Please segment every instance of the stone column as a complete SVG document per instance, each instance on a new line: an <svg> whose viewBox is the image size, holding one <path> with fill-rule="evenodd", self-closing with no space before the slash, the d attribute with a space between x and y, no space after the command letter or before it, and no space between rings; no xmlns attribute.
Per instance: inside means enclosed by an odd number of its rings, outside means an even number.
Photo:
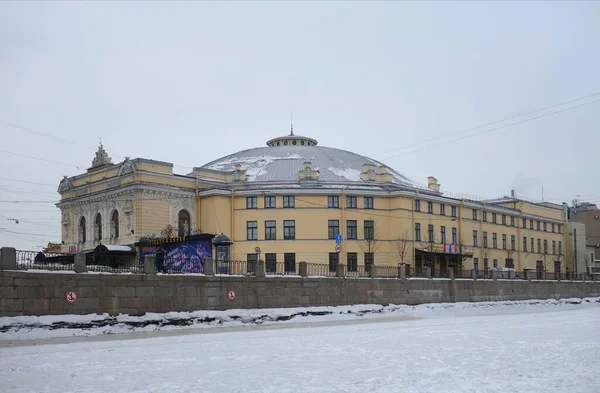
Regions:
<svg viewBox="0 0 600 393"><path fill-rule="evenodd" d="M497 279L497 271L494 269L493 268L491 272L493 273L491 275L493 280L496 281Z"/></svg>
<svg viewBox="0 0 600 393"><path fill-rule="evenodd" d="M16 249L11 247L2 247L0 251L0 270L16 270L17 268L16 253Z"/></svg>
<svg viewBox="0 0 600 393"><path fill-rule="evenodd" d="M144 257L144 274L155 275L156 273L155 256L154 256L149 255Z"/></svg>
<svg viewBox="0 0 600 393"><path fill-rule="evenodd" d="M265 265L265 261L263 260L258 260L256 264L255 271L255 276L258 277L265 277L266 273Z"/></svg>
<svg viewBox="0 0 600 393"><path fill-rule="evenodd" d="M531 274L530 270L524 270L524 275L523 279L526 280L531 281Z"/></svg>
<svg viewBox="0 0 600 393"><path fill-rule="evenodd" d="M345 273L345 265L341 264L338 264L336 267L336 277L340 277L340 278L344 277Z"/></svg>
<svg viewBox="0 0 600 393"><path fill-rule="evenodd" d="M431 268L428 266L423 268L423 271L425 278L429 279L433 278L431 276Z"/></svg>
<svg viewBox="0 0 600 393"><path fill-rule="evenodd" d="M515 271L513 270L509 270L508 273L508 278L511 279L515 279Z"/></svg>
<svg viewBox="0 0 600 393"><path fill-rule="evenodd" d="M303 261L299 262L299 275L302 277L308 277L308 269L307 262Z"/></svg>
<svg viewBox="0 0 600 393"><path fill-rule="evenodd" d="M477 271L476 269L472 269L471 272L471 277L473 280L477 280Z"/></svg>
<svg viewBox="0 0 600 393"><path fill-rule="evenodd" d="M455 280L455 278L454 269L452 268L451 267L448 271L448 273L450 280Z"/></svg>
<svg viewBox="0 0 600 393"><path fill-rule="evenodd" d="M86 258L86 254L82 252L79 252L74 255L74 271L77 273L86 273L87 271Z"/></svg>
<svg viewBox="0 0 600 393"><path fill-rule="evenodd" d="M398 266L399 273L398 274L400 279L402 280L406 280L406 266L403 264L402 264Z"/></svg>
<svg viewBox="0 0 600 393"><path fill-rule="evenodd" d="M377 269L376 265L372 265L369 273L369 277L374 278L378 277L377 276Z"/></svg>

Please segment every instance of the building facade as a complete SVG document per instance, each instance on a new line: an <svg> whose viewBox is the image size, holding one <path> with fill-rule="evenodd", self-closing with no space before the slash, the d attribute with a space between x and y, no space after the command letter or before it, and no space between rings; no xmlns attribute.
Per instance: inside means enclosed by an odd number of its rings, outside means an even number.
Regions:
<svg viewBox="0 0 600 393"><path fill-rule="evenodd" d="M101 145L88 172L61 181L58 189L61 199L63 251L91 250L100 244L130 245L148 237L161 235L226 234L232 241L230 255L233 260L252 261L262 257L267 263L280 262L291 270L301 261L330 265L345 264L349 271L370 265L393 266L403 262L418 270L425 266L431 267L435 275L445 275L450 267L481 270L508 267L520 270L527 268L549 271L564 271L565 215L562 205L530 203L511 196L489 201L478 201L445 196L435 178L429 177L426 185L421 185L380 162L351 152L320 146L315 139L291 134L269 140L266 146L238 152L193 169L188 175L173 174L173 164L140 158L113 164ZM341 250L336 250L336 239L341 242Z"/></svg>
<svg viewBox="0 0 600 393"><path fill-rule="evenodd" d="M595 204L587 203L580 203L576 202L569 210L570 229L568 232L568 243L572 252L567 252L567 260L569 260L569 268L574 270L577 274L585 272L590 273L600 274L600 211Z"/></svg>

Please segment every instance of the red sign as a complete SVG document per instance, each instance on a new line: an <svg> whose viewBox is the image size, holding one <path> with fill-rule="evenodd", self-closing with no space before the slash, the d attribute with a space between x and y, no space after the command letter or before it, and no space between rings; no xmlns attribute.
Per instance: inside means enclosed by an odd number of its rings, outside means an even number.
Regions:
<svg viewBox="0 0 600 393"><path fill-rule="evenodd" d="M77 300L78 296L76 292L74 291L68 291L65 296L66 301L70 304L74 304Z"/></svg>
<svg viewBox="0 0 600 393"><path fill-rule="evenodd" d="M234 301L236 298L236 294L233 290L229 290L228 293L228 298L232 301Z"/></svg>
<svg viewBox="0 0 600 393"><path fill-rule="evenodd" d="M341 244L337 243L339 244L336 244L335 249L336 253L340 253L342 251L342 247Z"/></svg>

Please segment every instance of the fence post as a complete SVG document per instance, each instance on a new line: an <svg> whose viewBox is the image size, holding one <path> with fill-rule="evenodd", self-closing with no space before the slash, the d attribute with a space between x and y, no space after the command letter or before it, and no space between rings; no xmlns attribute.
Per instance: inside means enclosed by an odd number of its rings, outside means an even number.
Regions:
<svg viewBox="0 0 600 393"><path fill-rule="evenodd" d="M369 277L374 278L378 277L377 276L377 267L376 265L372 265L370 269L369 276Z"/></svg>
<svg viewBox="0 0 600 393"><path fill-rule="evenodd" d="M530 281L532 280L532 275L530 270L525 270L524 273L524 279Z"/></svg>
<svg viewBox="0 0 600 393"><path fill-rule="evenodd" d="M344 277L345 269L344 270L345 266L346 265L340 264L339 263L336 267L336 277Z"/></svg>
<svg viewBox="0 0 600 393"><path fill-rule="evenodd" d="M546 279L546 272L544 271L541 272L541 277L542 281L545 281Z"/></svg>
<svg viewBox="0 0 600 393"><path fill-rule="evenodd" d="M144 273L146 274L155 275L156 273L155 258L156 257L152 255L148 255L144 257Z"/></svg>
<svg viewBox="0 0 600 393"><path fill-rule="evenodd" d="M429 279L433 278L431 276L431 268L427 266L428 267L424 267L423 270L425 278Z"/></svg>
<svg viewBox="0 0 600 393"><path fill-rule="evenodd" d="M82 252L79 252L74 255L74 271L77 273L86 273L87 271L86 258L86 254Z"/></svg>
<svg viewBox="0 0 600 393"><path fill-rule="evenodd" d="M477 271L476 269L472 269L471 272L471 277L473 280L477 280Z"/></svg>
<svg viewBox="0 0 600 393"><path fill-rule="evenodd" d="M494 268L492 271L492 278L495 282L497 279L497 272Z"/></svg>
<svg viewBox="0 0 600 393"><path fill-rule="evenodd" d="M404 264L402 264L398 266L399 272L399 276L400 280L406 280L406 268Z"/></svg>
<svg viewBox="0 0 600 393"><path fill-rule="evenodd" d="M509 270L508 273L508 278L512 280L513 279L515 279L515 271L513 270Z"/></svg>
<svg viewBox="0 0 600 393"><path fill-rule="evenodd" d="M265 277L266 273L265 266L265 261L261 259L257 261L255 271L255 277Z"/></svg>
<svg viewBox="0 0 600 393"><path fill-rule="evenodd" d="M558 273L554 273L556 274L556 279L559 283L561 280L561 274L559 269Z"/></svg>
<svg viewBox="0 0 600 393"><path fill-rule="evenodd" d="M455 280L455 277L454 270L455 269L451 268L448 271L449 279L451 280Z"/></svg>
<svg viewBox="0 0 600 393"><path fill-rule="evenodd" d="M299 262L299 275L302 277L308 277L308 269L307 262L303 261Z"/></svg>
<svg viewBox="0 0 600 393"><path fill-rule="evenodd" d="M11 247L2 247L0 250L0 270L17 270L16 255L16 249Z"/></svg>

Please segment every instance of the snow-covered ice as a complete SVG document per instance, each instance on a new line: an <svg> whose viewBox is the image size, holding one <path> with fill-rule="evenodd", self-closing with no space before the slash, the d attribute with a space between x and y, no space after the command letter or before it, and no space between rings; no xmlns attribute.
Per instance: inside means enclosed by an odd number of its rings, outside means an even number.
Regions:
<svg viewBox="0 0 600 393"><path fill-rule="evenodd" d="M514 302L419 306L360 318L344 321L341 314L305 318L303 322L219 329L202 329L200 335L188 330L186 335L156 332L143 339L131 334L77 338L75 343L63 338L60 344L24 341L14 342L0 341L0 391L5 392L295 392L492 392L596 393L600 390L597 356L600 351L600 304L596 301L562 301ZM409 317L403 320L393 319L399 315Z"/></svg>

